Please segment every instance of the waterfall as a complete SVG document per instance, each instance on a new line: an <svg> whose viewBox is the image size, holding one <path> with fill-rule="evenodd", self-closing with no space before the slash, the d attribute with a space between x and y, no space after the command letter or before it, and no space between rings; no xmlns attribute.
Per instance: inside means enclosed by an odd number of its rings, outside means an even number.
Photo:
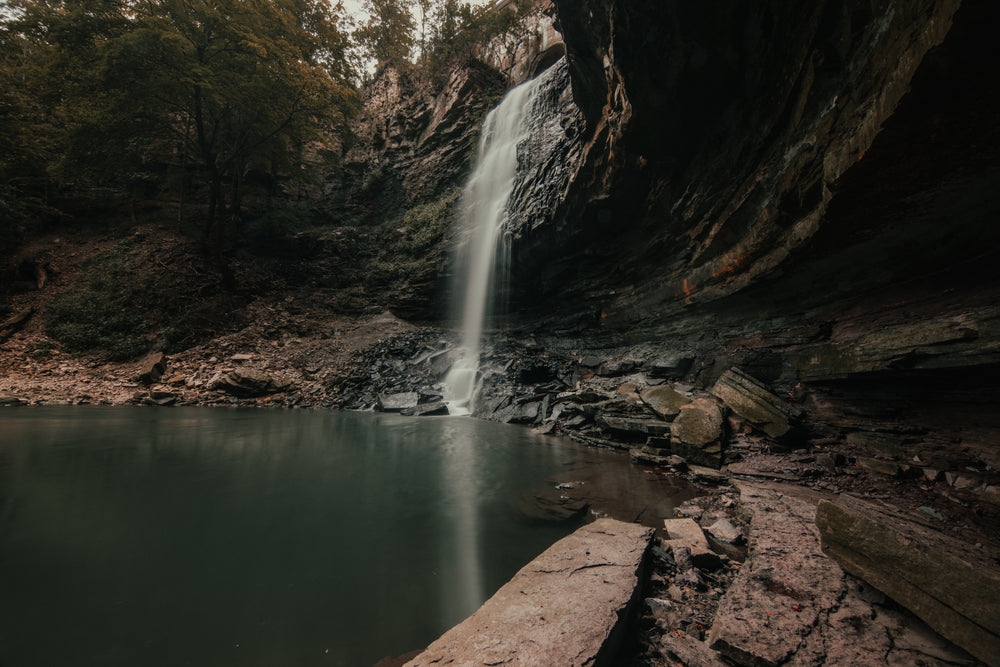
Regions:
<svg viewBox="0 0 1000 667"><path fill-rule="evenodd" d="M460 222L463 239L455 289L456 296L464 291L461 303L461 339L457 358L445 379L445 396L451 414L468 414L472 411L480 362L481 342L488 305L492 295L500 291L500 282L509 269L509 247L504 230L508 214L508 205L519 171L532 159L524 144L531 134L537 114L536 101L547 77L546 73L509 91L498 106L488 114L483 126L474 168L462 196Z"/></svg>

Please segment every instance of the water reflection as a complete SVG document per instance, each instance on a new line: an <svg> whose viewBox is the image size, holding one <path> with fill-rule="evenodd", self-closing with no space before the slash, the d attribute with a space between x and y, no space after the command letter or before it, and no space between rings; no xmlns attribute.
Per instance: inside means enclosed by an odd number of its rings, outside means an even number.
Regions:
<svg viewBox="0 0 1000 667"><path fill-rule="evenodd" d="M559 444L555 439L533 437L524 429L464 419L410 419L389 415L195 409L35 408L0 410L0 665L363 665L422 646L475 609L520 567L577 524L525 522L511 499L546 492L556 480L590 477L599 498L601 476L632 475L623 488L636 487L636 471L620 456ZM655 511L669 514L669 497L663 503Z"/></svg>

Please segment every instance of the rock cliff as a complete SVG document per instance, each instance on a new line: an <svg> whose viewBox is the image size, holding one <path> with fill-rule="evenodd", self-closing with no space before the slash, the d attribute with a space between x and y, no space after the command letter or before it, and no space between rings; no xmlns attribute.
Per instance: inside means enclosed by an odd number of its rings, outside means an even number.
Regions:
<svg viewBox="0 0 1000 667"><path fill-rule="evenodd" d="M700 4L633 0L555 1L556 23L567 55L550 78L546 106L559 112L536 128L528 149L541 158L532 172L520 175L513 194L512 331L546 350L710 389L732 368L750 383L788 399L813 437L851 443L890 459L949 457L951 464L1000 466L996 450L1000 316L996 264L1000 137L993 121L997 94L985 85L1000 69L989 31L1000 10L985 0L885 0L794 5L780 2ZM451 216L473 155L478 124L506 84L489 66L470 64L436 92L411 73L382 70L370 86L356 145L346 158L360 212L386 231L374 234L377 276L366 284L403 317L442 317L447 303ZM414 235L430 242L398 244ZM544 49L535 48L531 60L538 65Z"/></svg>
<svg viewBox="0 0 1000 667"><path fill-rule="evenodd" d="M942 449L1000 466L991 436L1000 428L993 408L1000 392L993 370L1000 364L997 256L998 133L992 120L997 97L987 84L1000 69L989 28L999 19L997 5L979 0L782 3L695 3L623 0L557 1L558 25L566 41L574 99L586 122L570 187L551 221L523 229L515 245L513 294L521 328L551 347L636 358L676 353L696 358L685 379L707 387L733 365L795 399L837 437L851 437L897 458Z"/></svg>

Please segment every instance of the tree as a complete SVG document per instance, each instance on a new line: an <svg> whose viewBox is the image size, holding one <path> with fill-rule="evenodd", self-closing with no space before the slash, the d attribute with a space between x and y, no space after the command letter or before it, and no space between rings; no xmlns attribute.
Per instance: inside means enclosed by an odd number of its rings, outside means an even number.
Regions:
<svg viewBox="0 0 1000 667"><path fill-rule="evenodd" d="M512 79L518 52L527 46L533 38L538 38L537 29L537 21L541 15L540 5L534 0L512 0L506 4L481 11L478 17L478 34L483 50L489 53L491 62L496 63L508 80Z"/></svg>
<svg viewBox="0 0 1000 667"><path fill-rule="evenodd" d="M355 38L379 64L389 61L399 69L407 64L413 48L415 27L412 15L405 0L366 0L364 6L369 15L369 23L355 31Z"/></svg>
<svg viewBox="0 0 1000 667"><path fill-rule="evenodd" d="M8 4L10 16L0 32L0 162L0 181L7 182L12 178L21 182L36 181L60 171L65 147L75 122L86 114L96 101L93 95L94 72L104 45L127 29L123 0L14 0Z"/></svg>
<svg viewBox="0 0 1000 667"><path fill-rule="evenodd" d="M59 164L58 177L106 184L130 185L151 179L160 183L172 172L189 172L204 179L208 192L208 222L206 234L221 249L222 221L239 218L244 176L252 165L266 165L272 173L295 171L318 160L323 147L333 147L343 133L346 117L355 104L354 73L347 55L349 40L342 24L343 8L326 0L17 0L20 16L9 24L3 54L4 76L37 74L38 84L24 89L29 103L50 116L51 136L57 137L52 164ZM20 71L13 71L7 36L32 52Z"/></svg>
<svg viewBox="0 0 1000 667"><path fill-rule="evenodd" d="M111 94L100 125L113 128L118 121L132 130L121 135L130 139L130 152L144 160L169 158L198 164L209 184L209 224L218 235L220 214L228 211L233 219L240 216L243 174L252 162L274 165L291 156L298 164L307 159L305 147L308 142L332 143L355 99L345 58L347 39L339 29L331 6L324 0L146 0L137 4L137 27L110 46L106 62L105 83Z"/></svg>
<svg viewBox="0 0 1000 667"><path fill-rule="evenodd" d="M451 67L462 60L466 60L473 55L477 39L474 15L471 5L454 0L439 0L433 14L434 20L433 31L429 46L429 52L425 61L428 74L433 78L440 78Z"/></svg>
<svg viewBox="0 0 1000 667"><path fill-rule="evenodd" d="M123 12L124 2L120 0L11 0L5 4L0 22L0 246L16 244L34 218L54 214L46 203L51 183L64 173L66 149L78 119L87 115L99 100L89 94L94 77L94 68L104 44L127 28L128 22Z"/></svg>
<svg viewBox="0 0 1000 667"><path fill-rule="evenodd" d="M457 0L438 0L433 15L432 33L428 42L426 55L422 60L425 70L431 78L440 79L455 65L473 58L486 59L487 53L493 56L489 59L500 65L506 61L511 65L503 67L505 76L512 77L513 58L506 57L512 54L534 34L535 26L533 19L538 16L540 10L535 0L515 0L498 6L491 3L476 6Z"/></svg>
<svg viewBox="0 0 1000 667"><path fill-rule="evenodd" d="M420 10L420 28L419 39L420 61L425 62L428 54L429 42L430 37L428 30L431 20L431 11L434 4L434 0L417 0L417 4Z"/></svg>

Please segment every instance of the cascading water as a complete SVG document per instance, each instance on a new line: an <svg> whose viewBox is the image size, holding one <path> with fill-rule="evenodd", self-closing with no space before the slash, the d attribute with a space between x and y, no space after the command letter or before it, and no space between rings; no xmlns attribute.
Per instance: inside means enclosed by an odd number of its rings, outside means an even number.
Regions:
<svg viewBox="0 0 1000 667"><path fill-rule="evenodd" d="M461 208L461 226L466 237L461 247L456 295L463 293L461 304L461 340L457 358L445 379L445 398L451 414L467 414L472 411L480 363L481 343L488 304L492 295L498 291L498 282L508 271L509 246L505 241L504 226L508 216L509 203L519 172L532 157L524 145L538 123L538 97L551 73L547 72L541 76L524 83L508 92L499 105L488 114L483 127L474 169L463 193Z"/></svg>

